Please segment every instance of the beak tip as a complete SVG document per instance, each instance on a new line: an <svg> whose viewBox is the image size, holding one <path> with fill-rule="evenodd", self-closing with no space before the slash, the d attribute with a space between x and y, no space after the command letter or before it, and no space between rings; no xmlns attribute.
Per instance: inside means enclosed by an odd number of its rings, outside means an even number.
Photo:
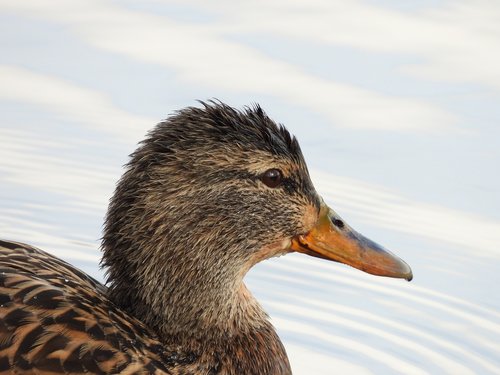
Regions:
<svg viewBox="0 0 500 375"><path fill-rule="evenodd" d="M405 269L403 273L402 271L402 278L403 278L409 282L412 281L413 277L413 273L409 265L403 261L401 261L403 264Z"/></svg>

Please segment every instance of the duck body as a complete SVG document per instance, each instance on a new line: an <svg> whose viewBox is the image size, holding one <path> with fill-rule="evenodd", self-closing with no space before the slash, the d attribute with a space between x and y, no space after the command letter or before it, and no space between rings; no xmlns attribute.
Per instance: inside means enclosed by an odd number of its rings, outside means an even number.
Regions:
<svg viewBox="0 0 500 375"><path fill-rule="evenodd" d="M166 366L169 362L169 354L163 351L163 347L154 334L143 323L116 307L106 296L106 288L102 284L63 261L39 249L21 243L0 241L0 277L2 301L0 310L3 345L1 352L0 371L7 373L127 373L150 371L154 373L168 373Z"/></svg>
<svg viewBox="0 0 500 375"><path fill-rule="evenodd" d="M269 374L287 374L291 373L284 349L271 326L265 328L249 336L228 338L226 345L218 348L200 344L185 350L179 345L167 345L148 327L135 317L115 305L107 296L107 288L96 280L62 260L32 246L11 241L0 241L0 366L0 374L201 374L259 374L262 368L267 368ZM249 353L256 350L260 353L281 353L281 358L274 357L271 364L261 364L267 359ZM270 345L279 345L274 350Z"/></svg>
<svg viewBox="0 0 500 375"><path fill-rule="evenodd" d="M133 154L110 202L104 225L102 266L106 269L106 287L63 261L29 245L6 241L0 242L0 373L33 374L95 374L290 375L291 371L286 352L267 315L242 281L250 268L260 261L294 251L347 264L376 275L412 279L411 270L403 261L353 230L316 194L297 140L284 127L273 122L258 105L239 111L219 102L211 102L181 110L156 126Z"/></svg>

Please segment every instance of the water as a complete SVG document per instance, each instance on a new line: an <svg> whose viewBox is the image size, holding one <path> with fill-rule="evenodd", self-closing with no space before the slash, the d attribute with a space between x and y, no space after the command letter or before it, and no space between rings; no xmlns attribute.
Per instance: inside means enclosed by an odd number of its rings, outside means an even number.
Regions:
<svg viewBox="0 0 500 375"><path fill-rule="evenodd" d="M393 251L411 264L415 277L411 283L367 275L346 266L295 254L261 263L247 275L247 284L269 313L287 348L295 374L500 374L500 281L499 118L500 81L498 77L500 10L493 5L465 1L453 6L430 1L417 8L391 9L387 2L296 2L291 4L272 1L256 8L248 3L220 2L209 7L200 2L109 2L103 1L45 2L40 0L19 2L0 1L0 237L30 243L61 257L101 280L104 273L98 268L101 226L107 203L129 154L152 126L172 112L201 99L217 97L236 107L257 102L298 136L318 193L356 229Z"/></svg>

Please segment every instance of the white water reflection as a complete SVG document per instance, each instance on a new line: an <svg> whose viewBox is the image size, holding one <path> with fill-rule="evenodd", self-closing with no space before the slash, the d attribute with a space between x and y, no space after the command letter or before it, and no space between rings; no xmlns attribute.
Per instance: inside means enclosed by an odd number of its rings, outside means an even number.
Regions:
<svg viewBox="0 0 500 375"><path fill-rule="evenodd" d="M148 129L172 112L199 99L218 97L237 107L257 101L276 119L298 135L318 192L355 228L395 252L411 264L416 278L410 283L367 275L351 268L295 254L261 263L248 274L247 282L271 316L285 344L296 374L500 374L500 295L495 287L500 283L500 182L497 171L500 158L497 64L500 44L498 10L491 3L464 1L449 3L423 2L415 9L394 9L385 1L334 2L269 2L259 5L221 1L209 6L196 0L127 2L101 1L0 1L0 21L9 32L1 33L0 81L0 237L31 243L64 258L102 281L103 273L98 267L102 218L124 162ZM475 64L463 56L474 56Z"/></svg>
<svg viewBox="0 0 500 375"><path fill-rule="evenodd" d="M267 290L267 286L257 288L259 296L272 311L272 315L285 336L294 341L309 337L310 344L334 357L340 355L341 360L349 350L348 357L363 358L362 362L377 373L396 372L413 373L438 373L463 374L496 372L498 368L498 358L500 346L496 341L499 333L500 316L497 311L474 305L469 302L421 287L403 284L395 285L390 281L376 284L372 276L359 276L349 269L328 269L328 265L314 260L305 260L298 257L292 257L285 262L281 260L277 261L267 270L257 271L257 275L250 276L257 278L256 285L265 281L267 285L280 285L279 297ZM315 341L313 337L320 338L320 342Z"/></svg>

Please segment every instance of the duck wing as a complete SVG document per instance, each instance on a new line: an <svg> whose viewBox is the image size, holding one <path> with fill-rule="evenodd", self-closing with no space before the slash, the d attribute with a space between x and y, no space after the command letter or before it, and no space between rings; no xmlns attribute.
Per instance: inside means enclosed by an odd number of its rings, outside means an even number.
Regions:
<svg viewBox="0 0 500 375"><path fill-rule="evenodd" d="M63 261L35 247L11 241L0 241L0 373L67 374L107 374L111 373L158 374L177 374L176 367L192 364L195 359L188 356L181 358L175 353L165 351L165 347L145 325L113 304L106 296L106 287L94 279Z"/></svg>

